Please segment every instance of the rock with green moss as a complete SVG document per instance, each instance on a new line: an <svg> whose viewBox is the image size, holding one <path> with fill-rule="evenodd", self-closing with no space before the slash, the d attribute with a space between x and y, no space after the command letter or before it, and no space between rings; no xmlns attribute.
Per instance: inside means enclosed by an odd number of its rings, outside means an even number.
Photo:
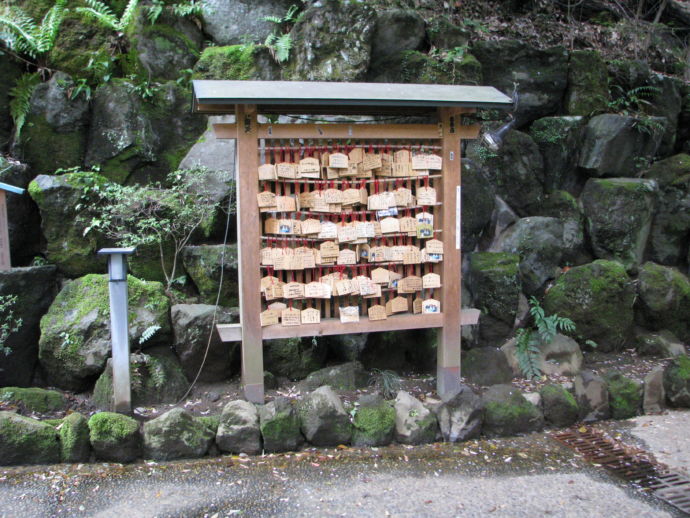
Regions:
<svg viewBox="0 0 690 518"><path fill-rule="evenodd" d="M321 368L325 363L327 352L326 343L321 339L301 338L289 338L285 339L269 340L264 342L264 360L265 368L277 376L283 376L293 380L302 379ZM315 388L324 383L317 381Z"/></svg>
<svg viewBox="0 0 690 518"><path fill-rule="evenodd" d="M386 9L378 12L374 33L371 56L371 69L379 69L402 51L420 49L424 43L425 37L425 22L418 12L412 9Z"/></svg>
<svg viewBox="0 0 690 518"><path fill-rule="evenodd" d="M592 263L572 268L558 278L553 286L545 296L543 304L547 314L555 314L572 319L576 326L575 336L581 344L592 339L597 345L599 350L606 352L619 350L630 343L633 326L633 303L635 299L635 292L633 284L622 265L613 261L597 260Z"/></svg>
<svg viewBox="0 0 690 518"><path fill-rule="evenodd" d="M207 428L212 432L215 438L220 422L220 415L213 415L211 416L201 416L196 418L199 422L204 423Z"/></svg>
<svg viewBox="0 0 690 518"><path fill-rule="evenodd" d="M32 464L51 464L60 462L60 444L57 432L54 427L48 424L10 412L0 412L0 464L5 465Z"/></svg>
<svg viewBox="0 0 690 518"><path fill-rule="evenodd" d="M102 412L92 415L88 422L90 442L97 459L123 463L130 462L141 456L141 436L138 422L131 417L116 413L108 412Z"/></svg>
<svg viewBox="0 0 690 518"><path fill-rule="evenodd" d="M9 354L0 354L0 386L31 386L35 368L38 362L38 344L40 336L40 319L48 310L57 292L56 268L52 266L38 266L25 268L14 268L0 272L0 296L17 296L17 300L12 309L14 316L22 319L22 324L18 331L10 334L2 345L9 349Z"/></svg>
<svg viewBox="0 0 690 518"><path fill-rule="evenodd" d="M650 123L643 122L631 116L612 114L603 114L593 117L587 124L582 145L580 151L579 166L585 171L588 176L599 177L632 177L645 162L654 156L660 144L664 126L664 119L653 118Z"/></svg>
<svg viewBox="0 0 690 518"><path fill-rule="evenodd" d="M579 344L570 337L557 333L550 342L546 343L540 338L536 344L538 351L536 360L540 370L546 376L573 376L580 372L583 361L583 355ZM501 347L515 375L523 376L516 353L516 341L513 337ZM465 366L463 363L463 371Z"/></svg>
<svg viewBox="0 0 690 518"><path fill-rule="evenodd" d="M462 162L462 183L461 202L462 208L461 231L461 249L466 250L474 250L485 232L491 220L495 205L495 194L486 172L482 170L479 163L465 158Z"/></svg>
<svg viewBox="0 0 690 518"><path fill-rule="evenodd" d="M184 248L182 255L183 264L192 281L199 291L201 302L207 304L216 304L217 296L222 273L223 279L220 294L219 305L224 306L238 306L238 262L237 243L228 245L210 245L188 246ZM223 265L221 268L221 260L224 254Z"/></svg>
<svg viewBox="0 0 690 518"><path fill-rule="evenodd" d="M90 437L90 432L87 419L80 413L74 412L63 419L59 427L59 432L61 451L61 461L68 463L79 463L88 462L91 454Z"/></svg>
<svg viewBox="0 0 690 518"><path fill-rule="evenodd" d="M214 46L205 48L194 67L194 79L229 80L280 80L280 68L271 55L268 46L249 44L247 45Z"/></svg>
<svg viewBox="0 0 690 518"><path fill-rule="evenodd" d="M485 347L473 348L464 355L462 359L462 375L470 382L482 386L489 386L499 384L510 383L513 378L513 371L503 351L495 347Z"/></svg>
<svg viewBox="0 0 690 518"><path fill-rule="evenodd" d="M337 390L355 390L367 386L368 382L368 377L362 365L359 361L353 361L334 366L328 367L312 372L300 385L306 390L313 390L323 385L327 385Z"/></svg>
<svg viewBox="0 0 690 518"><path fill-rule="evenodd" d="M95 186L101 187L107 185L107 180L99 174L88 172L79 172L56 176L46 175L39 175L28 186L28 193L39 208L41 219L41 229L46 241L45 252L48 261L56 265L62 274L73 277L106 270L106 264L95 252L105 244L105 240L94 232L84 233L91 220L91 215L85 212L85 207L96 202L96 198L88 192Z"/></svg>
<svg viewBox="0 0 690 518"><path fill-rule="evenodd" d="M205 33L209 35L212 41L219 45L224 45L240 43L247 39L263 41L275 28L275 24L265 19L270 16L279 18L285 15L292 4L291 0L253 0L249 3L245 0L205 0L201 2L203 27Z"/></svg>
<svg viewBox="0 0 690 518"><path fill-rule="evenodd" d="M592 258L585 241L585 221L583 212L576 198L564 190L558 190L545 195L544 201L539 210L539 215L557 218L561 221L563 226L562 245L562 263L570 266L583 264L591 262Z"/></svg>
<svg viewBox="0 0 690 518"><path fill-rule="evenodd" d="M369 79L375 82L396 82L426 84L482 84L482 72L481 65L473 55L467 52L453 54L453 50L446 51L446 58L442 60L441 56L431 56L423 52L412 50L404 50L381 63L381 66L370 68Z"/></svg>
<svg viewBox="0 0 690 518"><path fill-rule="evenodd" d="M395 437L396 441L402 444L414 445L430 443L434 441L438 432L438 422L435 414L427 408L416 398L411 395L407 392L400 390L397 395L394 403L395 415Z"/></svg>
<svg viewBox="0 0 690 518"><path fill-rule="evenodd" d="M612 419L627 419L639 415L642 407L642 399L643 393L641 384L616 372L605 374L605 379L608 385L609 395L609 402Z"/></svg>
<svg viewBox="0 0 690 518"><path fill-rule="evenodd" d="M144 406L162 403L175 403L184 395L189 385L177 359L167 347L157 347L144 353L130 354L131 401L134 406ZM102 410L114 410L112 370L112 358L109 358L105 369L96 382L93 393L93 402L96 407Z"/></svg>
<svg viewBox="0 0 690 518"><path fill-rule="evenodd" d="M469 255L469 287L473 297L474 305L481 310L479 325L480 340L483 345L490 345L494 346L502 344L512 331L518 308L519 298L522 288L519 271L519 256L512 253L476 252Z"/></svg>
<svg viewBox="0 0 690 518"><path fill-rule="evenodd" d="M547 193L560 189L576 192L579 178L577 169L578 153L586 121L585 117L573 116L554 116L538 119L530 126L529 133L538 146L544 158L544 188Z"/></svg>
<svg viewBox="0 0 690 518"><path fill-rule="evenodd" d="M606 111L608 99L608 76L606 64L598 51L588 50L575 50L570 53L568 76L568 86L565 99L565 108L568 114L573 115L588 116L596 112Z"/></svg>
<svg viewBox="0 0 690 518"><path fill-rule="evenodd" d="M676 269L656 264L652 262L646 262L640 269L638 280L638 293L639 297L637 305L638 315L647 328L654 330L670 330L681 340L686 343L690 342L690 323L687 318L690 313L690 280Z"/></svg>
<svg viewBox="0 0 690 518"><path fill-rule="evenodd" d="M556 277L560 270L564 245L563 240L564 230L562 221L556 218L540 216L533 216L520 219L500 236L499 241L495 246L502 252L519 254L520 260L519 271L524 292L530 295L537 295L541 293L545 284Z"/></svg>
<svg viewBox="0 0 690 518"><path fill-rule="evenodd" d="M430 21L427 25L427 36L431 45L436 48L441 49L453 49L457 47L463 47L468 44L472 36L471 32L462 27L456 25L451 22L447 16L438 16Z"/></svg>
<svg viewBox="0 0 690 518"><path fill-rule="evenodd" d="M219 449L224 452L236 453L257 454L261 452L261 434L257 409L251 402L236 400L225 405L220 418L216 436L216 443Z"/></svg>
<svg viewBox="0 0 690 518"><path fill-rule="evenodd" d="M577 421L579 417L579 408L576 400L572 393L565 389L562 385L554 384L549 384L540 389L539 393L541 397L545 422L556 427L566 427L571 425Z"/></svg>
<svg viewBox="0 0 690 518"><path fill-rule="evenodd" d="M690 173L690 155L685 153L680 153L655 162L643 173L643 177L648 179L655 180L662 189L674 185L676 182L681 181Z"/></svg>
<svg viewBox="0 0 690 518"><path fill-rule="evenodd" d="M66 402L65 398L60 392L34 387L29 388L11 387L0 388L0 401L11 404L16 405L29 412L46 413L64 409Z"/></svg>
<svg viewBox="0 0 690 518"><path fill-rule="evenodd" d="M39 360L49 383L68 390L84 390L104 371L111 348L111 340L109 322L109 292L107 275L90 274L67 283L58 295L47 313L41 320L41 337L39 343ZM129 336L131 343L138 344L146 331L156 330L146 342L145 346L168 343L171 335L169 316L170 303L160 283L145 282L128 275L129 305Z"/></svg>
<svg viewBox="0 0 690 518"><path fill-rule="evenodd" d="M30 166L34 174L52 174L56 169L80 166L84 157L86 142L87 127L89 120L89 102L82 94L74 98L70 93L75 86L71 76L58 71L49 81L38 85L31 96L30 107L21 136L21 156Z"/></svg>
<svg viewBox="0 0 690 518"><path fill-rule="evenodd" d="M636 330L635 339L635 347L638 353L643 356L655 356L665 358L674 357L687 354L686 346L671 332L667 330L663 330L658 332L650 332L642 330Z"/></svg>
<svg viewBox="0 0 690 518"><path fill-rule="evenodd" d="M686 356L680 356L672 361L666 368L663 375L663 384L667 400L670 406L678 408L690 408L690 357Z"/></svg>
<svg viewBox="0 0 690 518"><path fill-rule="evenodd" d="M521 392L510 385L494 385L483 394L482 399L485 410L484 414L483 433L490 437L508 436L542 430L544 423L544 417L540 409L525 399Z"/></svg>
<svg viewBox="0 0 690 518"><path fill-rule="evenodd" d="M452 442L458 442L472 439L478 437L481 432L484 410L482 399L469 386L461 385L458 390L444 395L443 402L438 408L437 413L440 430L445 441Z"/></svg>
<svg viewBox="0 0 690 518"><path fill-rule="evenodd" d="M365 3L345 3L333 0L307 8L290 33L293 44L290 61L285 71L286 78L291 80L354 81L363 78L369 67L377 14L373 7Z"/></svg>
<svg viewBox="0 0 690 518"><path fill-rule="evenodd" d="M143 452L144 458L163 461L187 458L197 458L205 455L212 443L215 435L205 423L195 418L185 410L181 408L174 408L143 425Z"/></svg>
<svg viewBox="0 0 690 518"><path fill-rule="evenodd" d="M352 428L350 417L343 406L342 401L329 386L322 386L312 392L306 394L298 406L298 410L300 418L300 427L303 434L309 443L315 446L335 446L349 443L352 436Z"/></svg>
<svg viewBox="0 0 690 518"><path fill-rule="evenodd" d="M352 446L384 446L391 443L394 435L396 420L396 411L392 405L377 394L369 394L361 396L358 400L359 404L356 411L353 422Z"/></svg>
<svg viewBox="0 0 690 518"><path fill-rule="evenodd" d="M284 397L279 397L265 405L259 407L260 428L263 441L263 449L267 452L273 453L298 450L304 442L304 438L300 430L300 419L294 402Z"/></svg>
<svg viewBox="0 0 690 518"><path fill-rule="evenodd" d="M587 181L581 197L587 227L595 257L619 261L630 271L634 271L642 260L650 231L658 189L655 181L632 178L592 179Z"/></svg>

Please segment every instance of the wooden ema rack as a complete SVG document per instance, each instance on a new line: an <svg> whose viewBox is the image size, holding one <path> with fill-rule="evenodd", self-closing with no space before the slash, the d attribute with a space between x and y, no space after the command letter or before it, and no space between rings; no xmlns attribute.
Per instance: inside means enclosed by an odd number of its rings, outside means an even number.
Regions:
<svg viewBox="0 0 690 518"><path fill-rule="evenodd" d="M462 125L462 115L473 111L471 99L463 101L464 106L426 107L437 114L438 124L360 124L354 123L304 124L282 124L258 123L259 113L294 113L295 107L288 102L283 106L280 99L266 107L266 98L255 104L248 98L237 99L234 95L224 94L227 104L222 103L215 83L222 83L229 88L247 88L246 82L203 81L194 83L196 111L202 113L235 113L236 124L214 124L215 138L236 139L238 179L237 197L241 323L216 326L223 341L242 341L242 373L245 396L249 401L264 403L262 340L266 339L435 328L439 330L437 361L437 388L441 395L459 386L461 325L476 324L479 310L461 310L460 190L461 168L461 139L477 138L479 129L476 125ZM332 239L298 235L285 236L265 233L267 218L302 219L310 217L325 221L338 219L347 223L362 219L373 222L380 214L363 206L344 209L334 214L323 212L315 214L307 210L274 213L260 211L257 196L263 191L278 191L279 195L298 197L300 192L317 190L331 182L330 188L341 188L346 181L365 188L370 197L382 184L405 185L414 193L422 185L436 189L436 204L407 207L399 213L425 211L433 214L433 237L443 241L442 262L404 265L399 261L382 262L384 268L406 275L421 276L432 271L441 276L440 287L433 289L433 299L440 301L440 312L414 315L411 304L423 293L405 294L410 312L394 313L384 320L368 320L367 309L375 304L384 304L398 295L394 287L383 286L380 300L346 295L323 299L298 298L280 301L294 309L312 308L318 311L320 323L262 325L261 316L270 303L261 289L262 278L269 274L285 282L309 283L328 273L352 277L377 267L358 257L355 265L344 266L345 271L325 266L277 272L262 263L262 248L306 246L312 248ZM358 147L375 154L402 149L431 152L442 158L442 169L429 172L428 180L411 173L409 177L385 178L327 178L323 168L319 178L279 178L259 182L258 169L262 165L310 156L320 160L325 152L345 152ZM308 100L300 99L300 106L310 105L310 113L371 113L377 110L371 103L361 109L351 104L341 106L337 103L313 105ZM396 233L384 238L390 241L422 247L424 239ZM358 307L359 322L341 322L340 307ZM509 107L510 100L490 87L473 87L492 90L497 107ZM399 116L410 115L400 101ZM302 94L296 83L288 83L298 96ZM368 241L380 244L384 235ZM267 86L271 82L258 83L257 90ZM342 243L341 248L357 249ZM427 288L423 297L431 298ZM287 160L283 152L293 154ZM407 85L425 88L429 85ZM475 102L483 107L487 102Z"/></svg>

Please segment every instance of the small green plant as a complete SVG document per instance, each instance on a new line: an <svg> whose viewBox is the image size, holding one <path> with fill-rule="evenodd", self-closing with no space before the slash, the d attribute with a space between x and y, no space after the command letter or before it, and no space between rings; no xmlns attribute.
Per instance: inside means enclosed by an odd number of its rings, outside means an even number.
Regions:
<svg viewBox="0 0 690 518"><path fill-rule="evenodd" d="M666 130L665 125L655 118L642 114L638 114L633 122L633 127L639 131L645 133L649 135L661 134Z"/></svg>
<svg viewBox="0 0 690 518"><path fill-rule="evenodd" d="M484 163L493 158L498 157L498 154L487 146L479 145L476 149L477 156L482 163Z"/></svg>
<svg viewBox="0 0 690 518"><path fill-rule="evenodd" d="M154 325L147 327L142 334L139 340L139 345L143 344L154 336L157 331L161 328L159 325Z"/></svg>
<svg viewBox="0 0 690 518"><path fill-rule="evenodd" d="M381 370L376 368L372 369L369 384L374 387L387 399L393 399L401 387L401 379L394 371L388 370Z"/></svg>
<svg viewBox="0 0 690 518"><path fill-rule="evenodd" d="M129 78L131 82L131 89L144 101L149 102L153 100L160 89L159 85L151 81L150 78L143 78L137 75L130 75Z"/></svg>
<svg viewBox="0 0 690 518"><path fill-rule="evenodd" d="M202 13L202 6L200 1L191 0L187 2L177 3L168 6L163 0L153 0L153 2L145 7L146 15L151 24L155 24L159 17L167 10L174 15L180 17L185 17L200 16Z"/></svg>
<svg viewBox="0 0 690 518"><path fill-rule="evenodd" d="M93 19L102 25L116 32L121 37L135 18L136 10L138 4L138 0L130 0L119 18L117 16L108 5L98 0L85 0L88 7L77 7L76 11Z"/></svg>
<svg viewBox="0 0 690 518"><path fill-rule="evenodd" d="M639 113L643 108L652 104L648 99L661 92L659 87L649 85L641 86L626 90L619 85L613 85L609 92L611 100L607 104L608 110L625 115L629 115Z"/></svg>
<svg viewBox="0 0 690 518"><path fill-rule="evenodd" d="M12 98L9 104L10 114L14 123L14 136L16 141L19 142L21 138L21 132L31 107L30 102L35 88L40 84L41 80L39 73L26 73L19 77L14 86L9 93Z"/></svg>
<svg viewBox="0 0 690 518"><path fill-rule="evenodd" d="M11 349L5 345L7 340L11 334L19 331L22 325L22 319L15 315L14 310L18 300L16 295L0 295L0 352L7 356L11 353Z"/></svg>
<svg viewBox="0 0 690 518"><path fill-rule="evenodd" d="M283 17L273 16L265 16L262 20L275 24L276 28L272 33L268 35L264 43L271 53L272 57L279 63L285 63L289 58L293 42L289 30L301 19L300 6L292 4Z"/></svg>
<svg viewBox="0 0 690 518"><path fill-rule="evenodd" d="M538 359L540 352L539 343L549 344L559 331L571 333L575 331L575 325L573 321L565 317L561 317L556 314L547 316L536 297L530 297L530 314L537 329L525 328L518 329L516 333L516 354L519 366L525 377L529 379L539 378L541 374Z"/></svg>

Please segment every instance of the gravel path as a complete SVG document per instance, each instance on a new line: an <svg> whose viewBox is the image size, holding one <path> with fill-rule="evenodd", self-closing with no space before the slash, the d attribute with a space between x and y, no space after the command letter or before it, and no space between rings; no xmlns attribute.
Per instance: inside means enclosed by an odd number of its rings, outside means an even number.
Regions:
<svg viewBox="0 0 690 518"><path fill-rule="evenodd" d="M642 416L632 420L633 428L629 431L633 436L643 441L649 451L653 453L659 461L672 467L682 469L690 474L690 411L672 411L666 414L655 416Z"/></svg>

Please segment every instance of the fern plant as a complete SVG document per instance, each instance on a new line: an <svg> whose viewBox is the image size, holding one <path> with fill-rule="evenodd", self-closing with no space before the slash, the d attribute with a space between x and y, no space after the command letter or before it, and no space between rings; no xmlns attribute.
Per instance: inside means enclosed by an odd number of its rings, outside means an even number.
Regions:
<svg viewBox="0 0 690 518"><path fill-rule="evenodd" d="M39 25L19 7L11 5L7 5L0 9L0 40L10 50L27 56L35 60L50 51L54 46L65 12L66 0L56 0L55 4L50 8Z"/></svg>
<svg viewBox="0 0 690 518"><path fill-rule="evenodd" d="M128 4L119 19L111 8L104 3L98 0L86 0L88 7L79 7L75 10L95 20L102 25L120 34L123 34L134 18L138 4L138 0L129 0Z"/></svg>
<svg viewBox="0 0 690 518"><path fill-rule="evenodd" d="M264 16L262 20L276 24L276 29L272 33L268 35L264 43L271 53L272 57L279 63L285 63L289 58L293 42L289 32L293 25L301 19L300 7L293 4L282 17L276 16Z"/></svg>
<svg viewBox="0 0 690 518"><path fill-rule="evenodd" d="M14 308L17 302L17 295L0 295L0 353L7 355L11 354L11 349L5 345L6 341L12 333L14 333L18 331L22 325L22 319L15 316L14 312Z"/></svg>
<svg viewBox="0 0 690 518"><path fill-rule="evenodd" d="M575 325L573 321L565 317L561 317L556 314L547 316L536 297L530 297L530 314L537 329L525 328L518 329L516 333L516 355L520 369L525 377L529 379L539 378L542 374L539 362L540 349L538 347L540 343L547 344L551 342L559 331L570 333L575 332Z"/></svg>
<svg viewBox="0 0 690 518"><path fill-rule="evenodd" d="M202 13L202 7L200 1L191 0L187 2L177 3L167 6L169 12L178 17L185 17L200 16ZM166 3L162 0L153 0L152 4L145 7L148 20L151 24L155 24L158 19L166 9Z"/></svg>
<svg viewBox="0 0 690 518"><path fill-rule="evenodd" d="M375 387L382 394L385 399L393 399L402 386L401 379L394 371L388 370L382 370L374 368L371 372L371 376L369 382L370 386Z"/></svg>
<svg viewBox="0 0 690 518"><path fill-rule="evenodd" d="M12 98L9 104L10 114L14 123L14 136L16 141L19 142L21 138L21 132L30 109L30 100L35 89L41 81L40 74L37 72L24 74L18 78L14 87L8 92Z"/></svg>

